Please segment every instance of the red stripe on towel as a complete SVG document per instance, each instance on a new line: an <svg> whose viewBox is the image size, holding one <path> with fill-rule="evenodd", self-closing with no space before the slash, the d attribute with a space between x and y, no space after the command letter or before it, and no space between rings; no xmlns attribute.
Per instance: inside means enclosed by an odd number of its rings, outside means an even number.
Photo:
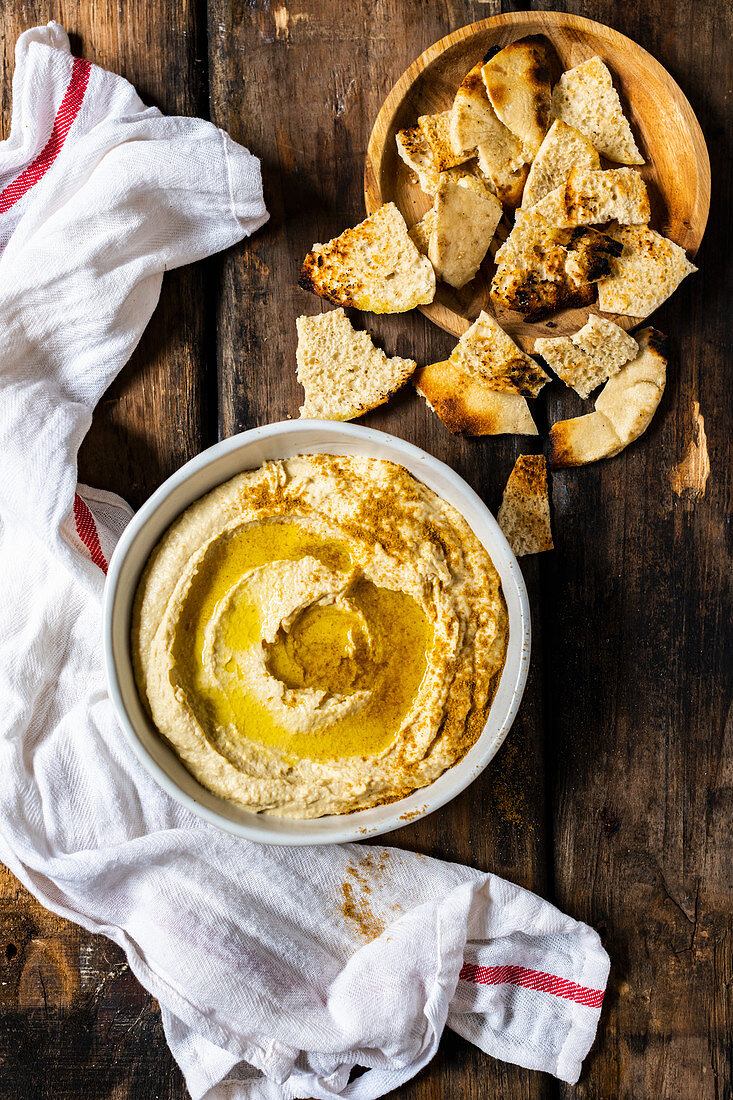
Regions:
<svg viewBox="0 0 733 1100"><path fill-rule="evenodd" d="M75 494L73 507L76 530L80 539L89 552L92 562L100 568L106 576L109 567L102 551L95 521L89 507L79 495Z"/></svg>
<svg viewBox="0 0 733 1100"><path fill-rule="evenodd" d="M470 963L464 963L459 976L461 980L487 985L507 984L538 990L594 1008L600 1008L603 1001L604 991L582 986L572 981L517 965L506 965L485 967Z"/></svg>
<svg viewBox="0 0 733 1100"><path fill-rule="evenodd" d="M44 148L31 164L26 167L21 174L0 193L0 214L5 212L24 196L42 177L52 165L62 148L69 131L78 114L83 102L90 75L91 63L79 58L74 58L71 78L56 115L51 134Z"/></svg>

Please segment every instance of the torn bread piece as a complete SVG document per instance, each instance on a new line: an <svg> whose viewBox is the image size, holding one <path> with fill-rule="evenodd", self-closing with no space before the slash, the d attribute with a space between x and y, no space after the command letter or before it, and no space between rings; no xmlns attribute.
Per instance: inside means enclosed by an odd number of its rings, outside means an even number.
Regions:
<svg viewBox="0 0 733 1100"><path fill-rule="evenodd" d="M594 170L575 167L570 171L566 184L550 192L531 208L532 213L541 216L556 227L570 227L606 223L612 221L631 225L646 224L650 217L650 206L646 187L639 173L631 168L603 170Z"/></svg>
<svg viewBox="0 0 733 1100"><path fill-rule="evenodd" d="M498 265L511 263L517 266L527 263L537 270L541 270L544 278L562 278L570 257L563 258L561 250L573 254L574 266L573 278L579 283L592 281L611 273L611 258L621 255L623 246L608 232L585 226L561 228L552 225L533 210L517 210L513 228L506 240L496 252L495 260ZM600 258L604 255L610 257L606 262ZM545 265L541 268L537 267L540 262Z"/></svg>
<svg viewBox="0 0 733 1100"><path fill-rule="evenodd" d="M454 153L466 157L478 156L479 169L490 181L500 200L505 204L515 206L519 203L528 170L522 154L521 142L498 118L491 104L481 73L483 62L479 62L467 75L458 89L450 114L450 135Z"/></svg>
<svg viewBox="0 0 733 1100"><path fill-rule="evenodd" d="M494 317L482 310L477 319L461 337L448 360L469 376L479 378L495 390L535 397L549 380L548 376L535 360L521 350L501 327Z"/></svg>
<svg viewBox="0 0 733 1100"><path fill-rule="evenodd" d="M552 191L565 184L572 169L576 168L596 170L600 169L600 157L593 145L580 131L558 119L553 122L532 163L524 189L521 206L523 210L530 208Z"/></svg>
<svg viewBox="0 0 733 1100"><path fill-rule="evenodd" d="M555 468L563 468L584 465L617 454L625 446L618 437L609 420L600 412L595 411L588 414L556 423L550 428L548 452L550 467Z"/></svg>
<svg viewBox="0 0 733 1100"><path fill-rule="evenodd" d="M431 207L423 216L419 221L413 224L409 231L410 238L421 253L427 256L428 252L430 237L435 226L436 214L434 207Z"/></svg>
<svg viewBox="0 0 733 1100"><path fill-rule="evenodd" d="M647 317L669 297L687 275L698 270L689 260L683 248L646 226L617 226L608 228L608 233L623 246L621 255L613 261L611 275L598 283L598 304L601 311L636 317Z"/></svg>
<svg viewBox="0 0 733 1100"><path fill-rule="evenodd" d="M570 70L563 73L553 91L552 100L552 112L555 117L576 128L587 137L599 153L615 163L630 165L641 165L645 163L637 147L628 121L625 116L608 68L598 57L594 57Z"/></svg>
<svg viewBox="0 0 733 1100"><path fill-rule="evenodd" d="M418 126L430 148L435 167L441 172L460 164L471 158L475 153L456 152L452 144L450 134L450 126L451 110L439 114L420 116L418 120Z"/></svg>
<svg viewBox="0 0 733 1100"><path fill-rule="evenodd" d="M559 377L582 397L587 397L598 386L620 370L623 365L638 354L638 343L625 331L607 319L591 314L584 326L570 337L542 338L535 341L535 352L541 355Z"/></svg>
<svg viewBox="0 0 733 1100"><path fill-rule="evenodd" d="M539 273L527 267L515 268L508 264L498 266L491 283L490 296L495 305L520 313L527 321L538 321L550 314L566 308L580 308L594 303L596 296L595 284L590 283L579 285L569 278L557 278L543 279ZM545 266L544 258L538 258L539 267Z"/></svg>
<svg viewBox="0 0 733 1100"><path fill-rule="evenodd" d="M639 353L607 382L596 400L594 412L574 419L558 422L549 430L549 463L556 468L582 465L615 455L640 436L648 427L660 402L666 384L667 342L663 334L649 326L637 334Z"/></svg>
<svg viewBox="0 0 733 1100"><path fill-rule="evenodd" d="M325 244L316 244L305 258L299 281L300 286L334 303L376 313L398 313L432 302L435 295L435 274L428 258L420 253L410 238L403 218L394 203L387 203L358 225Z"/></svg>
<svg viewBox="0 0 733 1100"><path fill-rule="evenodd" d="M436 166L431 148L424 134L418 126L401 130L396 135L396 146L399 155L404 162L414 173L421 189L427 194L433 196L437 189L440 173Z"/></svg>
<svg viewBox="0 0 733 1100"><path fill-rule="evenodd" d="M613 270L613 260L621 254L622 245L608 234L587 226L573 228L568 246L569 253L566 263L566 271L571 280L580 285L595 282L609 275Z"/></svg>
<svg viewBox="0 0 733 1100"><path fill-rule="evenodd" d="M550 42L542 36L529 36L512 43L500 50L483 65L482 76L492 105L499 119L521 142L524 161L531 162L538 152L551 122Z"/></svg>
<svg viewBox="0 0 733 1100"><path fill-rule="evenodd" d="M305 402L300 411L301 418L319 418L341 421L351 420L382 404L410 379L416 368L415 361L385 355L384 351L376 347L367 333L353 328L342 308L322 314L297 318L298 343L296 352L298 380L305 390Z"/></svg>
<svg viewBox="0 0 733 1100"><path fill-rule="evenodd" d="M455 288L461 288L474 277L488 249L502 215L502 206L498 198L480 180L469 177L453 177L448 173L443 173L434 202L434 219L429 240L428 256L438 277Z"/></svg>
<svg viewBox="0 0 733 1100"><path fill-rule="evenodd" d="M607 235L588 227L561 229L554 227L531 211L518 211L513 230L496 254L497 268L491 283L491 298L496 304L515 311L532 320L563 308L577 307L589 304L595 299L594 281L611 272L611 259L620 252L618 243Z"/></svg>
<svg viewBox="0 0 733 1100"><path fill-rule="evenodd" d="M499 162L491 145L481 145L477 147L478 167L504 205L511 207L517 207L520 203L529 168L525 162L517 169L512 168L505 162Z"/></svg>
<svg viewBox="0 0 733 1100"><path fill-rule="evenodd" d="M482 377L469 373L449 360L418 368L413 378L413 385L451 432L474 436L506 434L539 435L525 398L516 393L498 391L490 387Z"/></svg>
<svg viewBox="0 0 733 1100"><path fill-rule="evenodd" d="M552 550L554 546L552 537L546 460L544 455L519 455L506 485L497 518L500 527L517 557Z"/></svg>
<svg viewBox="0 0 733 1100"><path fill-rule="evenodd" d="M668 342L664 334L650 326L635 334L639 349L638 355L628 363L606 383L595 401L595 409L607 417L624 446L638 438L646 429L651 421L665 389L668 357Z"/></svg>

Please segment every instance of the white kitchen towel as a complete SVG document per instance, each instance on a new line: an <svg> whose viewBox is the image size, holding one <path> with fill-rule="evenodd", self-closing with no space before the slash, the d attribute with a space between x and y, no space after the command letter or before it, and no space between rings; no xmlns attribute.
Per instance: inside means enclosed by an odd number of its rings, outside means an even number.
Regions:
<svg viewBox="0 0 733 1100"><path fill-rule="evenodd" d="M192 118L168 118L143 105L127 81L71 56L65 31L55 23L25 33L17 43L11 137L0 145L0 522L0 857L45 906L120 944L140 982L160 1001L166 1034L195 1100L281 1100L293 1097L379 1097L409 1079L433 1056L445 1023L492 1055L575 1081L595 1033L609 964L596 932L533 895L489 874L386 847L281 848L255 845L220 832L185 811L158 788L129 751L106 694L101 657L101 601L107 560L131 512L118 497L77 485L76 456L96 402L130 356L157 303L163 271L221 250L256 230L265 220L258 161L211 124ZM368 1071L350 1081L355 1064Z"/></svg>

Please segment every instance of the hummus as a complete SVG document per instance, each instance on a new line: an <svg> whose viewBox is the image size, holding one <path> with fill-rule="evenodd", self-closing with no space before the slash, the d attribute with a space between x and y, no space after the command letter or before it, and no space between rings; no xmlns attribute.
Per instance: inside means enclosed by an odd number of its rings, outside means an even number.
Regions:
<svg viewBox="0 0 733 1100"><path fill-rule="evenodd" d="M190 506L169 529L152 554L139 585L134 606L132 645L138 689L159 731L194 776L210 791L252 810L296 819L346 813L398 799L432 782L462 757L482 732L506 653L508 625L499 577L489 555L461 515L401 467L381 460L320 454L273 462L235 477Z"/></svg>

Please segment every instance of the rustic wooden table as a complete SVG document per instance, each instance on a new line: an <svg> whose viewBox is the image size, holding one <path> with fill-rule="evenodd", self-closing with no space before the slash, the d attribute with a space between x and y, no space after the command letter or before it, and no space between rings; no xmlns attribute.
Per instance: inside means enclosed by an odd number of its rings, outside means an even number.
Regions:
<svg viewBox="0 0 733 1100"><path fill-rule="evenodd" d="M725 694L733 664L730 589L731 402L725 341L730 297L725 287L730 255L731 164L724 123L730 76L730 1L604 0L511 5L492 0L297 0L126 0L110 5L70 0L9 0L0 7L2 116L7 134L14 40L24 28L57 17L71 33L74 51L131 79L145 100L168 112L208 116L261 156L271 221L250 243L166 278L159 307L131 363L103 400L81 453L81 477L140 504L169 473L219 437L296 413L302 396L295 379L295 317L320 305L297 287L298 263L314 240L325 240L363 216L362 170L369 131L382 99L406 66L429 44L462 24L515 8L561 8L611 24L650 50L682 85L705 130L713 168L713 207L696 274L658 314L655 322L673 337L674 355L663 403L645 439L612 461L555 475L552 485L556 552L523 563L530 591L535 633L530 680L518 720L503 750L477 783L443 811L392 836L394 843L496 872L536 891L600 930L612 958L611 979L596 1043L577 1087L492 1060L447 1032L436 1060L399 1094L405 1098L696 1098L731 1098L732 959L730 822L733 797L732 724ZM6 871L0 874L0 1092L2 1098L132 1100L185 1097L185 1087L165 1044L156 1004L136 983L116 946L46 913ZM514 460L528 441L510 437L469 440L451 437L415 393L406 392L367 421L401 435L451 464L495 508ZM425 363L446 357L452 339L416 314L367 321L386 347ZM542 415L550 422L569 412L568 396L552 386Z"/></svg>

